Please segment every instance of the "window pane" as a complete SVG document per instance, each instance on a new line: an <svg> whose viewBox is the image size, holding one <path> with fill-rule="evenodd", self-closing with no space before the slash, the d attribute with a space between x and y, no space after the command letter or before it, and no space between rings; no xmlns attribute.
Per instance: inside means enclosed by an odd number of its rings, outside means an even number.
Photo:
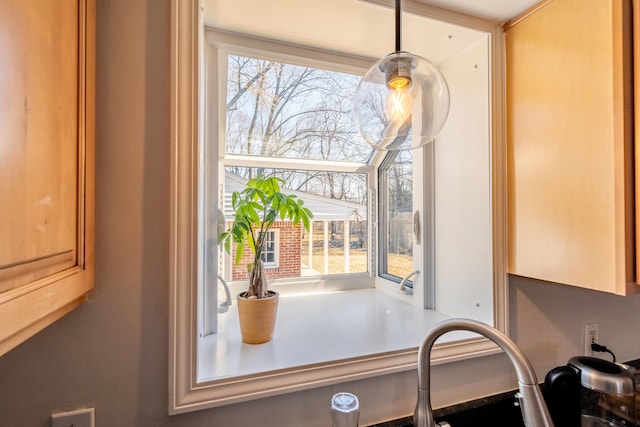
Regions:
<svg viewBox="0 0 640 427"><path fill-rule="evenodd" d="M412 151L407 150L403 151L390 152L381 170L380 180L382 203L384 246L382 256L382 274L390 275L400 279L405 277L413 271L413 178L413 164Z"/></svg>
<svg viewBox="0 0 640 427"><path fill-rule="evenodd" d="M278 267L277 246L279 243L276 232L271 230L267 235L264 245L265 246L261 255L261 258L266 268L274 268Z"/></svg>
<svg viewBox="0 0 640 427"><path fill-rule="evenodd" d="M366 174L300 170L254 168L227 166L225 175L224 198L224 214L228 227L233 218L233 212L231 208L231 196L234 191L242 191L248 179L262 174L266 176L278 176L286 181L281 188L284 193L297 195L312 212L314 216L312 220L310 233L301 226L294 228L290 222L277 222L274 226L279 232L276 237L270 238L263 253L264 261L278 264L278 271L268 271L269 278L325 275L364 272L368 271L367 202L367 181ZM225 280L244 280L246 268L242 264L230 266L235 258L221 251L224 258L223 264L229 266L233 273L232 277L224 274Z"/></svg>
<svg viewBox="0 0 640 427"><path fill-rule="evenodd" d="M310 266L309 274L327 274L360 273L368 271L368 253L366 233L367 233L366 223L362 218L358 218L356 214L347 220L335 221L314 221L311 233L311 243L310 247L308 237L303 240L302 251L303 260Z"/></svg>
<svg viewBox="0 0 640 427"><path fill-rule="evenodd" d="M279 62L239 56L228 56L228 69L226 119L226 153L285 158L365 162L373 151L362 139L356 129L352 115L352 99L361 76Z"/></svg>

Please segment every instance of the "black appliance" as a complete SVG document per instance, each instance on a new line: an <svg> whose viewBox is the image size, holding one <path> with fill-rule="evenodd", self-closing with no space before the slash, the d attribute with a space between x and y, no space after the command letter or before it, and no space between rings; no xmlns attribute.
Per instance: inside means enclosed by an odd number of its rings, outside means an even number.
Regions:
<svg viewBox="0 0 640 427"><path fill-rule="evenodd" d="M546 403L555 426L560 427L627 427L636 426L636 408L634 370L628 366L593 357L583 356L570 358L567 365L554 368L546 375L543 390Z"/></svg>

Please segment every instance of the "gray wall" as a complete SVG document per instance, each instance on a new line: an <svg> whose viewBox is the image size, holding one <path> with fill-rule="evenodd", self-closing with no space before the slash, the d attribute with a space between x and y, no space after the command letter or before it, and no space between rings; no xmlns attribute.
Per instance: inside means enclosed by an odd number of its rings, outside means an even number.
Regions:
<svg viewBox="0 0 640 427"><path fill-rule="evenodd" d="M198 426L329 426L328 399L337 390L348 390L360 395L363 424L412 413L415 402L415 372L402 373L173 417L167 416L168 328L168 264L169 94L169 0L98 0L97 177L97 265L96 288L86 304L0 359L0 425L9 427L48 426L51 412L95 406L98 427ZM510 284L510 314L512 335L530 358L541 378L546 371L580 352L583 323L600 322L601 341L616 352L620 360L640 357L639 298L624 298L513 277ZM434 407L514 388L514 376L503 355L439 366L434 371Z"/></svg>

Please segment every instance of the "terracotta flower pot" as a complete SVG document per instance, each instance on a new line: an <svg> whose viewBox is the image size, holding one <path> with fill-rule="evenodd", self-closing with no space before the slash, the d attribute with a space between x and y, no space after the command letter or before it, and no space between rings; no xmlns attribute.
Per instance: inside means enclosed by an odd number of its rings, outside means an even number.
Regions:
<svg viewBox="0 0 640 427"><path fill-rule="evenodd" d="M271 340L274 332L279 296L277 292L273 291L269 291L270 297L258 299L257 298L249 299L243 296L245 292L239 294L237 299L239 318L242 337L242 341L249 344L259 344L267 342Z"/></svg>

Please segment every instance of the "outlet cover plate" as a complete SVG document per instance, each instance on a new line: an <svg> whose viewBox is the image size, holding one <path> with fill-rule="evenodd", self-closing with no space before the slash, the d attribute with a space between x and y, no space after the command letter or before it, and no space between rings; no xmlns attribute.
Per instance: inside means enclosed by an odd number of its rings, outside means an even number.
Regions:
<svg viewBox="0 0 640 427"><path fill-rule="evenodd" d="M52 414L51 419L51 427L95 427L95 412L94 407L66 412Z"/></svg>

